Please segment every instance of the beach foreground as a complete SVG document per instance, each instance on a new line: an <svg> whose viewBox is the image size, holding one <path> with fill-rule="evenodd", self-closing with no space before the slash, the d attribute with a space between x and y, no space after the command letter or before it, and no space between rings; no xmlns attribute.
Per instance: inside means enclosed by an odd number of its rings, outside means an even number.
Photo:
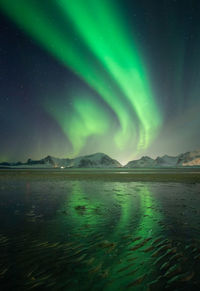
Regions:
<svg viewBox="0 0 200 291"><path fill-rule="evenodd" d="M0 280L1 290L151 290L200 290L200 285L199 273L200 269L200 171L196 169L179 169L109 170L31 170L24 169L20 170L0 170Z"/></svg>

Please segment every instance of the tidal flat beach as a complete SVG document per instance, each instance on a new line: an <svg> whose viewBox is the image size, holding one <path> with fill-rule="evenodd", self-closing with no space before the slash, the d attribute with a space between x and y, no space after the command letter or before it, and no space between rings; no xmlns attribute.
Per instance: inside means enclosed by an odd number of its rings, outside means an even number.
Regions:
<svg viewBox="0 0 200 291"><path fill-rule="evenodd" d="M165 169L29 169L0 169L0 284L1 290L131 290L200 290L200 169L192 168L185 168Z"/></svg>

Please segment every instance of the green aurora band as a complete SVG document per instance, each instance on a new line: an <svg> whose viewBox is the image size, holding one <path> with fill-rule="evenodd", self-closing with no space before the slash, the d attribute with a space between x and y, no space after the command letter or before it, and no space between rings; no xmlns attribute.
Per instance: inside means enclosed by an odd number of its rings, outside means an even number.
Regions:
<svg viewBox="0 0 200 291"><path fill-rule="evenodd" d="M124 151L130 144L134 147L137 141L137 152L147 149L158 133L162 122L162 118L150 87L147 73L140 54L136 39L132 42L131 37L117 8L113 1L97 0L76 0L72 1L64 0L45 1L23 0L1 0L0 8L28 34L36 39L38 43L90 86L113 112L119 124L114 134L115 147ZM104 112L103 106L99 109L98 103L95 98L86 97L85 92L83 96L77 93L73 103L73 113L66 110L64 119L59 113L64 109L62 107L52 112L49 105L45 103L45 108L58 122L71 143L74 155L78 154L91 136L100 136L100 140L105 133L110 136L113 121ZM51 21L52 12L55 22ZM74 36L78 36L78 43Z"/></svg>
<svg viewBox="0 0 200 291"><path fill-rule="evenodd" d="M56 111L56 104L51 105L54 111L50 112L55 118L61 127L65 125L63 128L63 132L67 135L71 142L73 146L73 155L77 155L87 142L88 136L96 135L103 136L105 132L109 131L109 126L112 122L111 118L109 114L104 108L101 103L96 100L87 94L85 96L83 92L77 95L72 97L72 102L73 110L67 114L65 110L62 115L59 107Z"/></svg>

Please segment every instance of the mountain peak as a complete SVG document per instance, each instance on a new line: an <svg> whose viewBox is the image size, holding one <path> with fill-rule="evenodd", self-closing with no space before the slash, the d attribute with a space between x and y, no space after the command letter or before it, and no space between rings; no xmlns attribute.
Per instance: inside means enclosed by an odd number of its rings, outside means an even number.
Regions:
<svg viewBox="0 0 200 291"><path fill-rule="evenodd" d="M161 157L158 156L155 160L147 156L143 156L141 159L137 160L130 161L125 167L130 168L135 168L140 167L138 168L142 168L163 167L169 167L196 166L200 166L200 150L195 150L197 151L188 152L175 156L164 155Z"/></svg>
<svg viewBox="0 0 200 291"><path fill-rule="evenodd" d="M29 158L26 163L5 163L0 163L0 166L5 167L12 167L43 168L118 168L123 166L116 160L107 155L101 152L97 152L90 155L81 156L74 158L58 158L48 155L44 158L40 160L33 160ZM176 156L163 155L154 159L148 156L143 156L137 160L133 160L127 163L128 164L123 167L128 168L144 168L179 167L189 166L198 167L200 166L200 149L197 150L183 153Z"/></svg>

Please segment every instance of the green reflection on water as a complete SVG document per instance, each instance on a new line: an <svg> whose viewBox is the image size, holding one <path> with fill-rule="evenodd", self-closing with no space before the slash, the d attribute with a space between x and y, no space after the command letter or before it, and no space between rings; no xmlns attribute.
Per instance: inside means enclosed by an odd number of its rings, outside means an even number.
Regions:
<svg viewBox="0 0 200 291"><path fill-rule="evenodd" d="M168 185L157 186L153 183L130 183L87 181L68 181L65 187L49 187L43 196L39 191L41 184L35 184L32 188L27 184L25 199L25 204L20 206L21 212L13 213L14 206L16 204L15 195L11 200L12 192L6 193L5 200L2 195L2 208L11 211L2 213L8 222L10 216L13 222L7 225L13 228L6 233L0 234L0 249L2 246L0 270L3 286L2 290L13 290L20 284L21 290L49 288L55 290L126 290L129 284L133 283L132 290L148 290L145 286L161 276L162 286L166 286L169 278L164 276L165 272L161 267L166 262L176 263L176 259L170 260L174 256L174 252L165 255L168 250L176 249L177 255L184 255L181 265L183 274L190 274L190 270L194 268L195 280L198 280L199 256L195 262L194 251L198 252L199 240L192 240L198 231L191 227L195 220L194 209L186 210L185 201L188 189L196 196L196 190L188 186L177 188L183 196L177 202L178 196L174 199L173 192L169 195L175 185ZM185 290L185 286L191 291L194 280L190 280L187 286L183 284L180 290ZM140 284L134 286L135 280L145 276ZM168 230L171 224L174 224L175 233ZM194 200L191 205L198 207L197 201ZM184 216L180 216L180 211L184 211ZM20 199L17 191L16 196L18 200ZM165 243L167 248L161 249ZM189 240L184 234L189 234ZM12 224L19 218L18 223ZM161 189L163 197L160 197ZM176 221L179 217L181 221Z"/></svg>
<svg viewBox="0 0 200 291"><path fill-rule="evenodd" d="M115 199L115 203L117 203L119 211L119 218L113 233L113 238L118 239L122 233L127 233L127 231L130 232L129 226L130 228L131 226L131 220L133 219L132 214L136 211L137 203L133 203L133 197L130 193L130 191L127 185L122 184L118 184L117 189L117 194L116 192L114 196L113 194L113 199Z"/></svg>
<svg viewBox="0 0 200 291"><path fill-rule="evenodd" d="M67 202L67 210L69 213L69 217L71 221L73 227L72 231L86 231L86 229L94 229L96 232L101 221L100 212L101 202L100 204L100 199L96 199L96 196L88 195L83 188L83 186L81 182L77 182L73 185L71 194L68 201Z"/></svg>
<svg viewBox="0 0 200 291"><path fill-rule="evenodd" d="M153 271L152 267L153 263L151 255L154 250L146 252L144 250L150 248L153 240L161 234L161 228L159 223L161 216L158 210L159 206L150 189L147 185L142 185L135 184L133 188L128 184L122 183L102 184L98 185L98 183L90 184L77 181L71 185L69 194L63 207L67 213L66 220L69 226L70 240L76 243L80 244L81 253L80 257L85 253L87 258L75 267L79 269L78 280L86 282L84 286L87 288L91 287L96 288L103 288L103 290L118 290L125 287L133 281L140 277ZM86 263L95 258L91 266ZM136 249L133 248L143 242L146 242ZM144 287L145 281L139 286ZM131 268L125 268L132 263ZM134 263L130 262L134 258ZM79 256L75 259L79 260Z"/></svg>
<svg viewBox="0 0 200 291"><path fill-rule="evenodd" d="M140 225L141 225L137 232L137 235L140 236L144 237L144 238L148 236L148 237L152 235L156 235L159 230L159 225L155 222L160 219L160 213L156 211L157 207L158 207L157 203L159 203L154 199L153 198L153 194L147 186L145 186L140 190L141 206L141 218Z"/></svg>
<svg viewBox="0 0 200 291"><path fill-rule="evenodd" d="M126 198L122 200L127 202L122 204L121 215L117 228L119 236L118 238L120 241L120 234L119 230L125 228L130 224L130 220L133 220L136 213L139 212L140 216L140 219L135 230L131 231L129 227L130 242L133 238L133 242L129 244L123 250L120 255L120 265L113 266L111 277L111 285L109 284L107 285L105 290L117 290L124 287L138 278L153 271L152 268L152 260L151 256L152 252L146 250L151 247L152 239L158 236L160 232L160 227L158 222L161 218L160 214L157 210L157 201L153 198L153 194L147 186L141 187L138 192L138 196L140 197L140 209L133 213L129 197L125 196ZM121 271L127 267L132 258L136 258L133 261L133 266L125 271ZM138 287L136 286L134 290L143 290L144 284ZM135 238L139 238L135 241L134 240ZM138 248L136 249L133 248L138 246ZM130 277L125 275L130 274ZM132 251L131 249L135 249Z"/></svg>

